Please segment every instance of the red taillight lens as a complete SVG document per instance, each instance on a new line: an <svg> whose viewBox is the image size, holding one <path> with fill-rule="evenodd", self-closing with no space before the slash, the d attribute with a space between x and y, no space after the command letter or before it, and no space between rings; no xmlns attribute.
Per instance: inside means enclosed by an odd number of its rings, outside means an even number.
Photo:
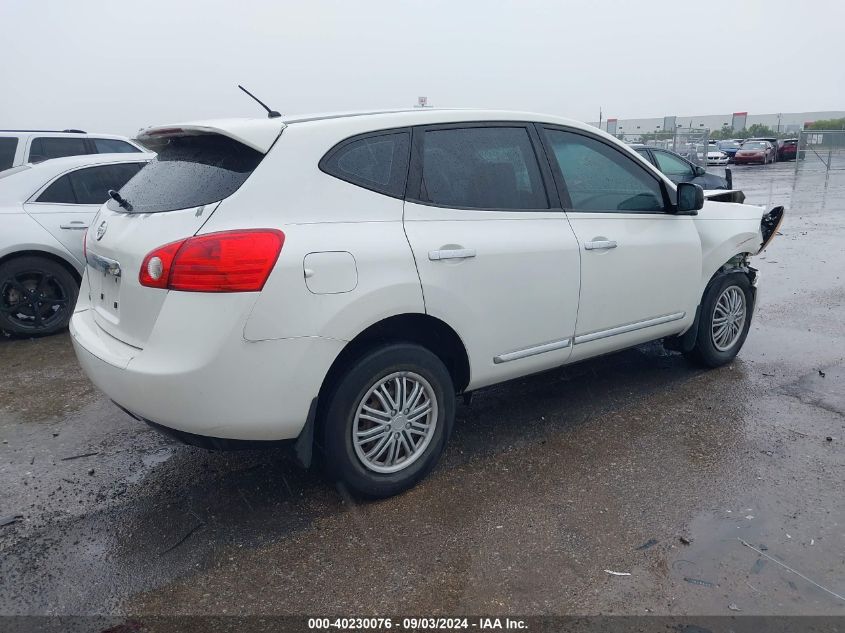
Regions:
<svg viewBox="0 0 845 633"><path fill-rule="evenodd" d="M141 285L156 288L168 288L168 283L173 264L173 261L178 251L187 240L181 240L160 247L150 253L144 258L139 275L139 281Z"/></svg>
<svg viewBox="0 0 845 633"><path fill-rule="evenodd" d="M228 231L197 236L165 245L151 252L144 258L139 276L139 282L144 286L194 292L238 292L261 291L277 260L284 242L284 233L277 230L261 229L254 230Z"/></svg>

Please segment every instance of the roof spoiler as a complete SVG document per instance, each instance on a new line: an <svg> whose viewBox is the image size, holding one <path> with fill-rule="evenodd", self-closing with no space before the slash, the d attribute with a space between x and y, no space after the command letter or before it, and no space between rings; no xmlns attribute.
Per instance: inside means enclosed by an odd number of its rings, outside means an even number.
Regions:
<svg viewBox="0 0 845 633"><path fill-rule="evenodd" d="M148 128L138 134L137 140L146 147L153 148L161 145L163 141L172 137L210 135L220 135L225 136L265 154L270 149L286 126L279 118L272 119L238 119L157 126Z"/></svg>

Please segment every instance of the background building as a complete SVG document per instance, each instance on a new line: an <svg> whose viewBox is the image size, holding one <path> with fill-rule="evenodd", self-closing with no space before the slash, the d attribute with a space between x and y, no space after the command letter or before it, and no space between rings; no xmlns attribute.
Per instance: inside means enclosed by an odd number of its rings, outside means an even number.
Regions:
<svg viewBox="0 0 845 633"><path fill-rule="evenodd" d="M672 131L676 128L698 128L713 131L734 126L738 131L755 124L762 124L778 132L791 133L803 129L804 124L818 120L845 117L845 111L816 111L812 112L761 114L752 114L741 112L713 115L687 116L670 116L636 119L618 119L610 118L602 122L600 127L597 122L590 123L612 134L633 134Z"/></svg>

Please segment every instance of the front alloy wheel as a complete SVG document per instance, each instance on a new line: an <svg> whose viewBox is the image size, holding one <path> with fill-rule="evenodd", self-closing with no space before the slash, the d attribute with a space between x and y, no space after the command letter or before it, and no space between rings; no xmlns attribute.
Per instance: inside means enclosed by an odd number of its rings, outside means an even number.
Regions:
<svg viewBox="0 0 845 633"><path fill-rule="evenodd" d="M721 352L729 351L736 343L743 332L746 318L746 306L745 295L742 289L735 285L732 285L723 290L716 302L711 320L711 334L714 347Z"/></svg>
<svg viewBox="0 0 845 633"><path fill-rule="evenodd" d="M753 289L746 273L738 272L719 276L712 280L705 291L700 308L700 313L695 345L686 355L695 362L710 367L716 367L729 363L736 356L743 345L749 331L754 299Z"/></svg>

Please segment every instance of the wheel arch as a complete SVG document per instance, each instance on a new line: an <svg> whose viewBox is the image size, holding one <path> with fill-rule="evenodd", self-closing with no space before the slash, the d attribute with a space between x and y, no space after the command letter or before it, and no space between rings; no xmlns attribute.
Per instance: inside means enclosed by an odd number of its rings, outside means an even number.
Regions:
<svg viewBox="0 0 845 633"><path fill-rule="evenodd" d="M470 374L469 358L465 345L455 330L442 320L424 313L405 313L387 317L368 326L347 343L330 367L320 391L320 397L339 372L347 365L363 353L377 345L392 343L416 343L429 350L441 359L449 372L458 394L469 384Z"/></svg>
<svg viewBox="0 0 845 633"><path fill-rule="evenodd" d="M76 266L65 258L51 251L38 249L26 249L8 253L0 257L0 266L10 261L24 257L39 257L50 260L60 265L68 271L78 284L81 284L82 277Z"/></svg>
<svg viewBox="0 0 845 633"><path fill-rule="evenodd" d="M449 372L457 393L461 393L469 383L471 372L468 353L462 340L455 330L442 320L424 313L404 313L384 318L370 325L349 341L332 363L312 404L305 426L296 442L295 453L298 461L307 468L311 463L316 428L329 401L333 390L346 368L366 351L376 346L392 343L416 343L429 350L441 359Z"/></svg>
<svg viewBox="0 0 845 633"><path fill-rule="evenodd" d="M709 277L701 289L699 301L696 309L694 321L686 331L676 337L665 339L666 347L677 351L688 352L694 348L696 343L700 321L701 305L705 294L712 283L719 277L731 274L742 274L746 275L751 285L752 293L756 302L756 292L757 270L749 265L749 258L754 254L748 251L737 253L721 264Z"/></svg>

